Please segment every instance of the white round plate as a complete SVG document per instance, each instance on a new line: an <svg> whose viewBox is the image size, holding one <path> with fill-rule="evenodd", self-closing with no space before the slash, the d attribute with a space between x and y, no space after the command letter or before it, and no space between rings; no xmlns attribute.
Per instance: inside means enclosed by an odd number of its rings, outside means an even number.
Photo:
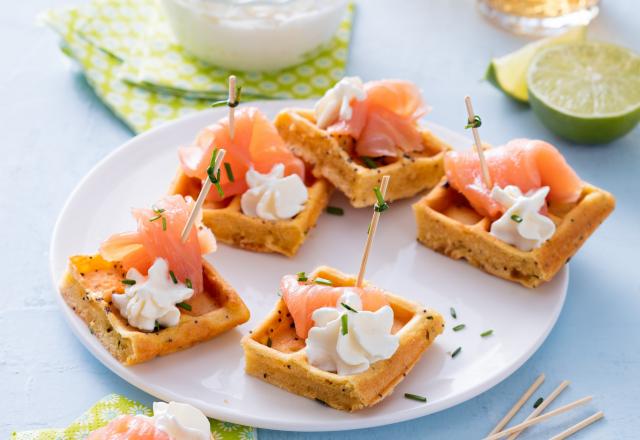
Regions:
<svg viewBox="0 0 640 440"><path fill-rule="evenodd" d="M352 274L358 270L371 209L352 209L343 196L335 194L330 204L345 208L344 216L323 214L295 258L249 252L224 246L209 257L223 276L235 287L252 312L249 322L212 340L187 350L132 367L124 367L110 355L58 295L60 306L75 333L89 350L107 367L128 382L162 400L174 400L193 404L211 417L262 428L304 431L343 430L378 426L420 417L459 404L489 389L507 377L523 364L543 342L559 316L567 291L568 269L563 269L551 282L533 290L493 277L461 261L455 261L434 252L416 242L412 204L417 198L397 202L383 215L367 268L367 278L379 286L438 310L446 318L447 328L393 394L374 407L354 413L340 412L282 390L245 374L243 353L238 341L264 318L276 302L279 279L284 274L310 270L325 263ZM191 142L200 129L225 115L226 109L218 108L191 115L133 138L100 162L80 183L69 198L57 222L51 244L51 270L56 288L71 255L95 253L101 241L113 233L135 229L135 223L130 214L130 207L149 206L165 192L177 168L177 147ZM467 138L441 127L429 125L435 133L456 148L467 149L471 143ZM271 101L245 105L257 105L272 118L281 109L292 105L311 106L309 102ZM402 397L407 392L427 396L427 404ZM451 328L460 323L467 325L464 330L455 333ZM493 336L482 338L480 333L493 328ZM460 354L452 359L449 353L462 346ZM457 311L457 320L449 315L450 306Z"/></svg>

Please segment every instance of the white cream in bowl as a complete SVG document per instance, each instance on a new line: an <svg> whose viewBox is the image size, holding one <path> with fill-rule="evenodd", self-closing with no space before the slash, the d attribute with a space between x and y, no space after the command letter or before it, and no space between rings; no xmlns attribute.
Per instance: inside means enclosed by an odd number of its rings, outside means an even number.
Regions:
<svg viewBox="0 0 640 440"><path fill-rule="evenodd" d="M276 70L303 62L307 54L329 40L335 33L345 12L347 0L160 0L177 41L190 53L209 63L226 68L248 71L261 71Z"/></svg>

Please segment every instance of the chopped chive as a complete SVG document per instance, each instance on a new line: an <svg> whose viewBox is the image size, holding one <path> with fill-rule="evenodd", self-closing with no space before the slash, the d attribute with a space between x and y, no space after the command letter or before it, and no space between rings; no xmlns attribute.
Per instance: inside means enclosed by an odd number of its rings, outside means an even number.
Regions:
<svg viewBox="0 0 640 440"><path fill-rule="evenodd" d="M163 216L162 219L162 230L165 231L166 231L167 227L166 217Z"/></svg>
<svg viewBox="0 0 640 440"><path fill-rule="evenodd" d="M217 156L219 149L216 147L215 147L212 153L212 155L210 161L210 167L213 167L215 164Z"/></svg>
<svg viewBox="0 0 640 440"><path fill-rule="evenodd" d="M179 302L181 303L177 303L176 306L188 311L192 311L192 306L189 304L185 302Z"/></svg>
<svg viewBox="0 0 640 440"><path fill-rule="evenodd" d="M426 402L427 400L427 398L423 396L418 395L409 393L405 393L404 396L405 398L422 402Z"/></svg>
<svg viewBox="0 0 640 440"><path fill-rule="evenodd" d="M461 324L454 326L452 329L457 332L462 330L467 326L464 324Z"/></svg>
<svg viewBox="0 0 640 440"><path fill-rule="evenodd" d="M539 397L535 402L533 405L534 410L535 409L537 408L543 403L544 399L543 397Z"/></svg>
<svg viewBox="0 0 640 440"><path fill-rule="evenodd" d="M218 100L220 101L216 101L210 104L210 107L214 108L217 107L225 106L228 104L228 100Z"/></svg>
<svg viewBox="0 0 640 440"><path fill-rule="evenodd" d="M178 281L173 271L171 270L170 269L169 274L174 284L177 284L178 282Z"/></svg>
<svg viewBox="0 0 640 440"><path fill-rule="evenodd" d="M365 165L369 168L371 169L375 169L378 168L378 165L374 159L370 157L365 156L361 156L361 158L360 158Z"/></svg>
<svg viewBox="0 0 640 440"><path fill-rule="evenodd" d="M219 168L216 175L215 170L215 164L219 149L214 147L210 161L210 165L207 169L207 174L211 182L216 188L221 198L224 197L224 192L220 184L221 172Z"/></svg>
<svg viewBox="0 0 640 440"><path fill-rule="evenodd" d="M374 209L377 212L382 212L390 208L388 204L384 199L382 195L381 191L379 187L375 187L374 190L375 195L377 199L377 203L375 204Z"/></svg>
<svg viewBox="0 0 640 440"><path fill-rule="evenodd" d="M457 348L451 353L451 357L454 358L461 352L462 348L463 347L459 347Z"/></svg>
<svg viewBox="0 0 640 440"><path fill-rule="evenodd" d="M487 337L492 335L493 334L493 330L491 329L489 330L487 330L480 334L481 337Z"/></svg>
<svg viewBox="0 0 640 440"><path fill-rule="evenodd" d="M269 336L266 342L267 347L272 347L272 340L270 336Z"/></svg>
<svg viewBox="0 0 640 440"><path fill-rule="evenodd" d="M237 85L236 90L236 97L235 101L231 102L228 100L229 99L216 101L210 104L210 107L214 108L215 107L227 106L230 107L237 107L240 103L240 97L242 89L242 87Z"/></svg>
<svg viewBox="0 0 640 440"><path fill-rule="evenodd" d="M227 176L230 182L234 182L235 180L231 166L228 162L225 162L224 165Z"/></svg>
<svg viewBox="0 0 640 440"><path fill-rule="evenodd" d="M333 284L334 283L330 280L321 277L317 277L314 279L314 283L324 285L332 286Z"/></svg>
<svg viewBox="0 0 640 440"><path fill-rule="evenodd" d="M188 278L185 279L185 284L188 288L192 289L193 288L191 280Z"/></svg>
<svg viewBox="0 0 640 440"><path fill-rule="evenodd" d="M161 329L160 325L158 321L155 321L154 332L159 332Z"/></svg>
<svg viewBox="0 0 640 440"><path fill-rule="evenodd" d="M154 204L152 207L153 212L157 214L161 214L166 211L166 210L162 208L157 208Z"/></svg>
<svg viewBox="0 0 640 440"><path fill-rule="evenodd" d="M455 319L457 319L457 313L455 309L456 308L450 307L450 312L451 316Z"/></svg>
<svg viewBox="0 0 640 440"><path fill-rule="evenodd" d="M346 335L348 332L348 316L347 314L343 314L341 317L341 333L342 335Z"/></svg>
<svg viewBox="0 0 640 440"><path fill-rule="evenodd" d="M479 115L475 115L473 118L473 120L469 120L467 125L465 125L465 129L473 128L477 128L481 126L483 124Z"/></svg>
<svg viewBox="0 0 640 440"><path fill-rule="evenodd" d="M512 214L510 218L515 222L518 223L522 223L523 219L522 217L516 214Z"/></svg>
<svg viewBox="0 0 640 440"><path fill-rule="evenodd" d="M153 222L162 218L164 217L160 214L158 215L157 215L149 219L149 222Z"/></svg>
<svg viewBox="0 0 640 440"><path fill-rule="evenodd" d="M296 279L300 282L305 282L309 279L308 278L305 272L303 270L302 272L298 272L297 275L298 278Z"/></svg>
<svg viewBox="0 0 640 440"><path fill-rule="evenodd" d="M131 286L136 284L136 281L131 279L123 279L121 282L126 285L127 285Z"/></svg>
<svg viewBox="0 0 640 440"><path fill-rule="evenodd" d="M341 302L341 305L346 309L355 313L358 313L358 311L352 307L347 304L343 302Z"/></svg>
<svg viewBox="0 0 640 440"><path fill-rule="evenodd" d="M344 216L344 212L343 208L339 207L331 206L327 206L326 211L329 214L340 216Z"/></svg>

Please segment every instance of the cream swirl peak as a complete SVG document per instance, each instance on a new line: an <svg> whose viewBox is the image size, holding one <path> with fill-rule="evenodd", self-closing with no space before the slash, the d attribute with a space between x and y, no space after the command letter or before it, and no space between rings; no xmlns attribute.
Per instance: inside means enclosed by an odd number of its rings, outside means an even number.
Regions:
<svg viewBox="0 0 640 440"><path fill-rule="evenodd" d="M366 97L366 93L364 85L362 81L359 77L345 77L328 90L325 94L316 104L314 108L316 123L320 128L325 128L340 120L346 121L351 119L353 113L351 105L353 100L363 101Z"/></svg>
<svg viewBox="0 0 640 440"><path fill-rule="evenodd" d="M523 251L529 251L539 247L546 241L553 236L556 228L554 222L548 217L540 213L546 202L546 198L550 188L546 186L523 194L519 188L509 184L503 189L497 186L492 189L491 198L507 209L502 216L491 225L490 234L509 244L514 246Z"/></svg>
<svg viewBox="0 0 640 440"><path fill-rule="evenodd" d="M252 168L246 174L246 179L249 189L241 196L241 210L246 215L261 218L265 220L289 220L303 210L308 198L308 191L299 175L295 174L284 176L284 165L276 163L268 174L261 174Z"/></svg>
<svg viewBox="0 0 640 440"><path fill-rule="evenodd" d="M170 435L173 438L179 440L210 440L211 436L211 430L209 421L201 411L191 405L175 402L153 402L153 420L156 427Z"/></svg>
<svg viewBox="0 0 640 440"><path fill-rule="evenodd" d="M194 291L181 283L174 283L170 278L167 261L158 257L148 271L148 276L144 277L137 269L133 268L127 272L127 278L136 283L126 287L124 294L113 294L113 301L123 317L127 319L130 325L145 331L153 331L156 326L156 322L163 327L169 327L176 326L180 320L180 311L175 305L188 299L193 295Z"/></svg>
<svg viewBox="0 0 640 440"><path fill-rule="evenodd" d="M314 311L312 317L314 324L309 333L306 343L306 352L309 363L314 366L323 370L335 372L340 375L351 375L366 371L372 363L389 358L395 353L399 345L399 336L391 334L394 318L394 313L390 306L384 306L375 312L363 311L360 296L354 291L346 290L337 303L336 307L323 307Z"/></svg>

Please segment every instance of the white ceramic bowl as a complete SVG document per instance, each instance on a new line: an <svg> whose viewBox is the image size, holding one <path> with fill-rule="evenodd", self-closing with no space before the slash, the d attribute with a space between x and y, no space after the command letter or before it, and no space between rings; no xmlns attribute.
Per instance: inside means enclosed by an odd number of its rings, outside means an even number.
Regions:
<svg viewBox="0 0 640 440"><path fill-rule="evenodd" d="M276 70L303 62L310 52L329 40L335 33L346 10L347 0L160 0L177 41L190 53L207 62L224 68L248 71L259 71Z"/></svg>

